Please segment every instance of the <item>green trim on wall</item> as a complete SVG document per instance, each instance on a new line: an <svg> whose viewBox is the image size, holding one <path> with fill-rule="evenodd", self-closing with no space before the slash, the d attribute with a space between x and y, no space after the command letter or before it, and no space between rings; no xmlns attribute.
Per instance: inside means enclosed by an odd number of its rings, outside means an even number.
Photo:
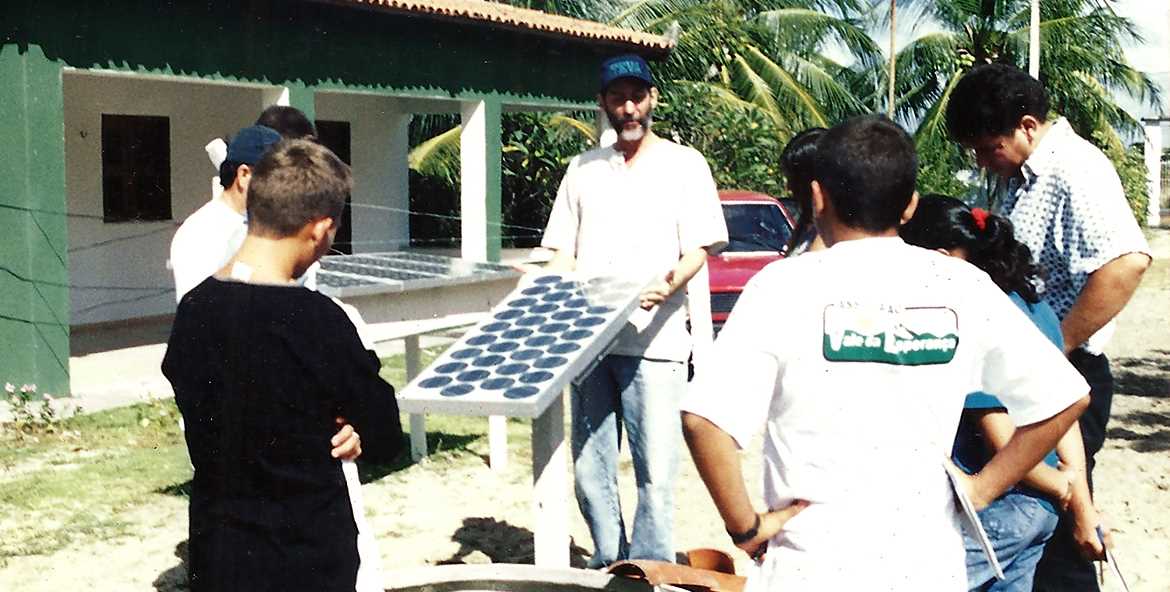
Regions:
<svg viewBox="0 0 1170 592"><path fill-rule="evenodd" d="M281 0L178 2L158 2L154 0L113 0L103 3L80 3L64 0L13 0L8 11L16 16L12 30L0 34L21 44L39 44L50 58L77 68L103 69L325 90L374 90L402 95L459 97L478 94L510 97L529 105L576 105L593 103L599 62L618 50L575 40L564 40L487 27L329 5Z"/></svg>
<svg viewBox="0 0 1170 592"><path fill-rule="evenodd" d="M0 260L0 382L37 383L39 393L66 394L69 388L69 298L68 237L65 192L63 90L60 64L47 59L38 46L0 45L0 102L0 117L6 128L5 141L0 144L0 181L5 188L0 200Z"/></svg>

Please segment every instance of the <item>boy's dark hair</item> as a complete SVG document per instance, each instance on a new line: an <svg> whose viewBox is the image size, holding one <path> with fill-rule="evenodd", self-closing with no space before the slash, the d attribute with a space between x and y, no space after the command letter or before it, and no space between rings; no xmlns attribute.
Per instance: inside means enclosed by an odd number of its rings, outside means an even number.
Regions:
<svg viewBox="0 0 1170 592"><path fill-rule="evenodd" d="M1022 117L1031 115L1042 122L1046 121L1050 107L1048 95L1041 83L1022 70L1009 65L994 63L977 66L969 71L957 84L950 97L946 111L946 125L951 138L960 143L970 143L982 138L1007 135L1018 126Z"/></svg>
<svg viewBox="0 0 1170 592"><path fill-rule="evenodd" d="M820 184L832 204L841 223L849 227L871 232L881 232L897 227L915 189L917 166L916 152L912 139L899 125L882 116L866 115L849 119L833 127L821 137L816 146L814 177Z"/></svg>
<svg viewBox="0 0 1170 592"><path fill-rule="evenodd" d="M302 111L293 107L277 105L273 105L264 109L254 124L266 126L275 130L285 139L316 139L316 132L313 124Z"/></svg>
<svg viewBox="0 0 1170 592"><path fill-rule="evenodd" d="M899 234L907 243L930 249L950 249L961 248L966 252L967 261L987 273L1004 292L1015 292L1029 302L1036 303L1040 300L1037 290L1042 271L1034 262L1029 248L1015 239L1011 222L1002 216L981 212L982 223L978 220L970 207L962 201L948 196L928 194L920 199L913 218L899 228Z"/></svg>
<svg viewBox="0 0 1170 592"><path fill-rule="evenodd" d="M310 222L327 217L339 222L346 197L352 190L352 178L350 168L328 149L321 145L307 140L283 140L272 148L254 167L246 204L249 222L249 232L262 236L281 238L294 235Z"/></svg>
<svg viewBox="0 0 1170 592"><path fill-rule="evenodd" d="M791 252L800 241L804 240L813 222L810 183L814 179L816 143L828 130L820 127L813 127L802 131L794 136L785 146L780 157L780 165L793 198L797 201L800 209L798 219L789 239L785 252Z"/></svg>

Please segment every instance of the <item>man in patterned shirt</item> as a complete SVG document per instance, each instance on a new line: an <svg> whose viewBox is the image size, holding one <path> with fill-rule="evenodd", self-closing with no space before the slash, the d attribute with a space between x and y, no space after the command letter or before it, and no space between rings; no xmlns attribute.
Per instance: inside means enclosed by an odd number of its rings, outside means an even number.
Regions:
<svg viewBox="0 0 1170 592"><path fill-rule="evenodd" d="M1013 222L1018 238L1027 245L1047 274L1043 296L1060 317L1065 352L1092 388L1090 408L1080 419L1091 486L1094 454L1103 446L1113 391L1112 376L1103 349L1114 329L1114 319L1132 296L1151 260L1149 248L1126 201L1118 175L1105 154L1077 135L1065 118L1049 119L1049 100L1043 85L1023 71L1008 65L990 64L974 68L957 84L947 107L947 126L952 139L974 152L978 165L999 177L1004 191L996 208ZM1034 590L1098 590L1092 563L1078 554L1074 539L1079 530L1064 516L1037 570Z"/></svg>

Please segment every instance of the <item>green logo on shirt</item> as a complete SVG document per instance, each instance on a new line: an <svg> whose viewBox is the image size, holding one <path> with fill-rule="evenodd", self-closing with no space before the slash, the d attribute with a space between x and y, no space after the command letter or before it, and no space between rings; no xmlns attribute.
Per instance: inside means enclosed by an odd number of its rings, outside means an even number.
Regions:
<svg viewBox="0 0 1170 592"><path fill-rule="evenodd" d="M868 362L910 366L948 363L953 359L959 342L957 315L950 308L899 308L884 306L859 306L844 304L826 306L824 314L823 353L826 360L833 362Z"/></svg>

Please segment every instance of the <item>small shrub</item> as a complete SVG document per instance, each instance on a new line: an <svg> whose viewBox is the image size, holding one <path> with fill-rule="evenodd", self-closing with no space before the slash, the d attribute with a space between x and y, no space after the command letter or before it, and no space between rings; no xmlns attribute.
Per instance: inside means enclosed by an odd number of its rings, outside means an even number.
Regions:
<svg viewBox="0 0 1170 592"><path fill-rule="evenodd" d="M24 384L17 388L13 383L5 383L5 391L8 395L7 402L11 410L12 418L10 425L14 433L20 438L35 437L39 435L57 433L61 419L56 408L53 404L53 397L48 393L37 396L37 386L33 384Z"/></svg>

